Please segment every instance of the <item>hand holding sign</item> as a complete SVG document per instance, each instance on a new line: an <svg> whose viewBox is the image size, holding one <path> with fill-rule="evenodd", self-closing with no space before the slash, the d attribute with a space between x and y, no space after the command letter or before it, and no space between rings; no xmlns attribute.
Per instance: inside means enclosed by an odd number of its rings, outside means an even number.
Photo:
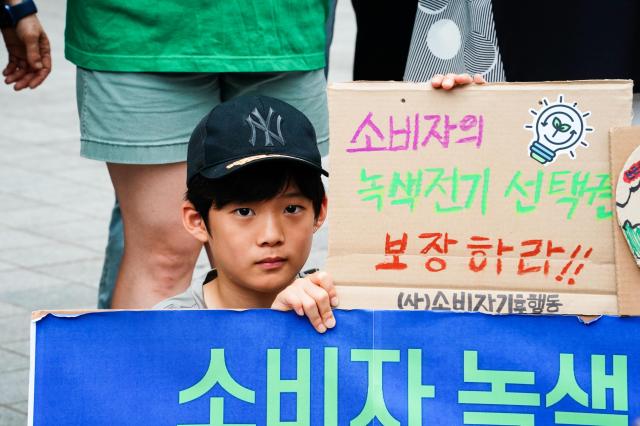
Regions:
<svg viewBox="0 0 640 426"><path fill-rule="evenodd" d="M456 74L450 73L446 75L438 74L431 79L431 83L433 88L441 88L445 90L450 90L457 86L461 86L466 85L471 83L480 84L486 83L486 81L481 74L476 74L472 77L468 74Z"/></svg>
<svg viewBox="0 0 640 426"><path fill-rule="evenodd" d="M272 309L284 311L294 310L299 316L306 315L311 323L318 332L322 333L335 326L336 322L331 308L338 306L338 300L336 291L332 277L326 272L320 271L303 278L299 278L281 292L277 296L271 307Z"/></svg>

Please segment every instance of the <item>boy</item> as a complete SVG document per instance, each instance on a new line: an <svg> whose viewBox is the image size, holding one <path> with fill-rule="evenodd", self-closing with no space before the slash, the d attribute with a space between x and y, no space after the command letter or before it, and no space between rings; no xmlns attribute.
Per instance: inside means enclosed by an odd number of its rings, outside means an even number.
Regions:
<svg viewBox="0 0 640 426"><path fill-rule="evenodd" d="M193 284L183 293L159 303L156 309L206 308L229 309L270 308L285 311L293 310L299 315L306 315L316 330L322 333L336 325L332 310L339 303L332 278L324 271L301 277L299 273L310 252L313 233L322 225L327 213L327 200L320 175L329 175L322 167L314 129L305 115L285 102L264 96L242 96L216 106L196 127L189 141L187 161L187 193L182 208L183 223L188 232L202 243L209 243L215 256L216 268L208 274L203 284Z"/></svg>

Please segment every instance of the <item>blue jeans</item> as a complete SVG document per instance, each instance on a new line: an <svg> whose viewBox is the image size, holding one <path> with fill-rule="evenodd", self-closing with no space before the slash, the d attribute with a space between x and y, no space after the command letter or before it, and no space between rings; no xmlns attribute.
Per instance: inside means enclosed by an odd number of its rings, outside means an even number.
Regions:
<svg viewBox="0 0 640 426"><path fill-rule="evenodd" d="M98 308L107 309L111 308L113 293L124 249L124 239L122 218L118 201L116 200L112 212L109 228L109 233L107 246L105 250L105 257L99 285L98 302Z"/></svg>

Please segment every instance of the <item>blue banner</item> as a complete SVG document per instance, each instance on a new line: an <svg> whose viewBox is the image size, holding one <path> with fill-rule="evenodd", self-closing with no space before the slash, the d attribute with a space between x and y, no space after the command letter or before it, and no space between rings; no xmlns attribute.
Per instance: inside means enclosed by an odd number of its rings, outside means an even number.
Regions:
<svg viewBox="0 0 640 426"><path fill-rule="evenodd" d="M380 311L336 311L337 327L322 335L315 332L304 317L269 310L231 311L183 311L100 312L73 317L48 316L36 322L32 412L34 425L325 425L555 425L631 425L640 413L640 318L604 317L587 326L574 317L496 316L456 313Z"/></svg>

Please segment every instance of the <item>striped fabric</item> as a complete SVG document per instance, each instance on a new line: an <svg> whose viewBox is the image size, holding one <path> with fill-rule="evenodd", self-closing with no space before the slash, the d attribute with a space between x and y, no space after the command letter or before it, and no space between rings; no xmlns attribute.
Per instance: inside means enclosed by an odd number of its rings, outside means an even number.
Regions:
<svg viewBox="0 0 640 426"><path fill-rule="evenodd" d="M435 74L458 73L481 74L488 81L505 81L505 73L498 46L493 16L491 0L419 0L410 49L405 72L404 81L429 81Z"/></svg>

